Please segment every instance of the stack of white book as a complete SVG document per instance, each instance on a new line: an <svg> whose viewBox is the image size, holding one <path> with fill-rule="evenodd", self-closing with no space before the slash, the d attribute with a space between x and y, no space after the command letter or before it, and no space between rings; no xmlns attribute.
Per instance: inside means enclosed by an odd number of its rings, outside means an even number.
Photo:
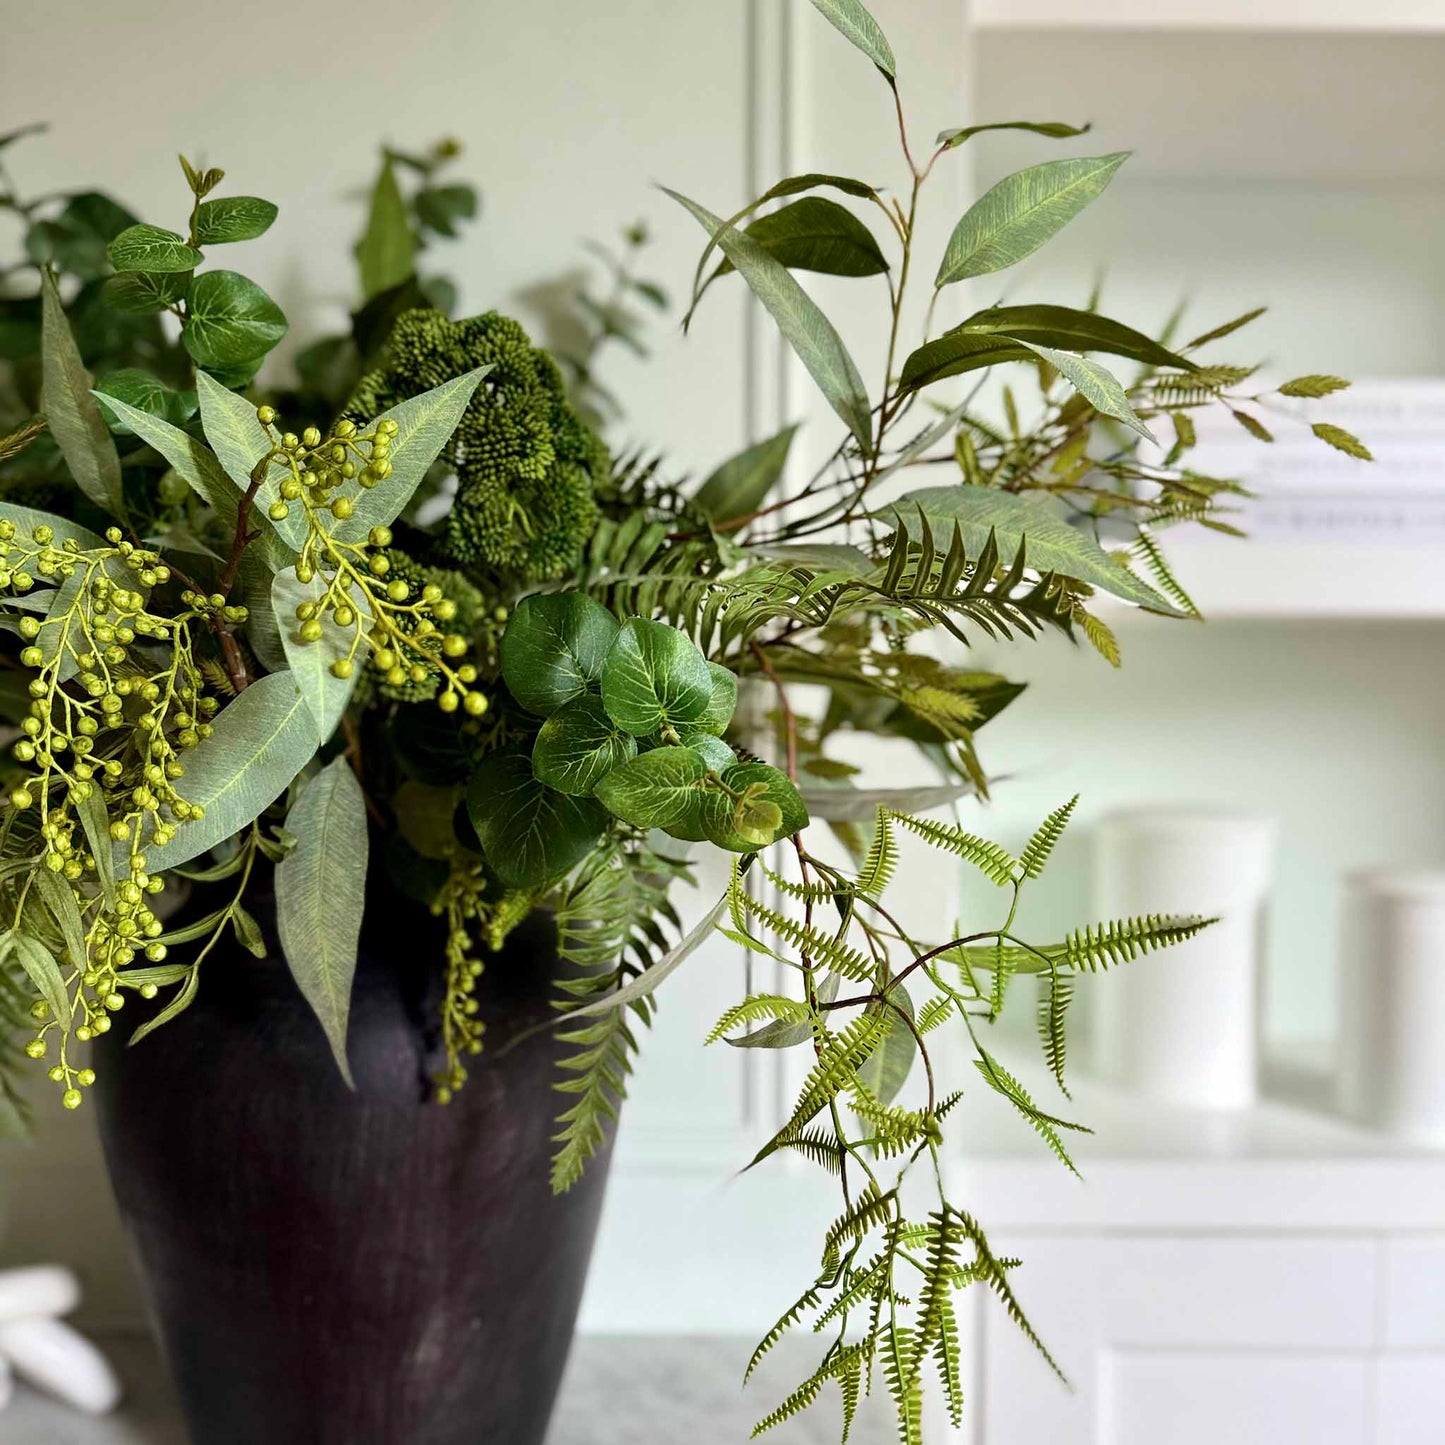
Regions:
<svg viewBox="0 0 1445 1445"><path fill-rule="evenodd" d="M1320 401L1272 400L1267 410L1249 406L1275 437L1272 446L1250 436L1221 406L1193 411L1200 444L1185 457L1187 466L1207 475L1241 481L1255 496L1239 501L1241 525L1254 536L1290 534L1314 540L1410 542L1445 538L1445 379L1369 379ZM1311 432L1311 422L1332 422L1359 437L1375 456L1371 463L1334 450ZM1168 438L1166 422L1158 429Z"/></svg>

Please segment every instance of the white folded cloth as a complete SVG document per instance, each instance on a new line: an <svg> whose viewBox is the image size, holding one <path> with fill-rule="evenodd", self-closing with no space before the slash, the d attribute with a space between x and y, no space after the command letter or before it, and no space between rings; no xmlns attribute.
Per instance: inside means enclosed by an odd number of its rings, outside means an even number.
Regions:
<svg viewBox="0 0 1445 1445"><path fill-rule="evenodd" d="M94 1345L57 1317L74 1309L80 1300L80 1285L72 1272L58 1266L32 1266L0 1271L0 1411L13 1397L13 1381L16 1377L87 1414L100 1415L113 1410L121 1398L121 1384L106 1358Z"/></svg>

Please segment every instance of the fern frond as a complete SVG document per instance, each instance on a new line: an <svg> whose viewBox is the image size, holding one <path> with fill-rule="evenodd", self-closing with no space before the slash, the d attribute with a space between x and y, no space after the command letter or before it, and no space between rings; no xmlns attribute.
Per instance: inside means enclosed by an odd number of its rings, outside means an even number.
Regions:
<svg viewBox="0 0 1445 1445"><path fill-rule="evenodd" d="M778 1147L797 1151L835 1177L841 1176L846 1151L835 1138L818 1130L805 1130L784 1140Z"/></svg>
<svg viewBox="0 0 1445 1445"><path fill-rule="evenodd" d="M877 971L874 963L859 950L848 946L835 937L787 916L743 893L741 901L747 912L765 924L777 935L810 960L814 967L825 966L847 979L861 983L873 983Z"/></svg>
<svg viewBox="0 0 1445 1445"><path fill-rule="evenodd" d="M1011 1103L1039 1134L1051 1150L1075 1175L1079 1173L1062 1141L1058 1131L1064 1129L1085 1133L1092 1133L1087 1127L1051 1116L1038 1109L1026 1090L1007 1070L980 1047L974 1063L989 1086Z"/></svg>
<svg viewBox="0 0 1445 1445"><path fill-rule="evenodd" d="M799 1000L777 995L754 995L725 1011L704 1040L706 1044L714 1043L738 1027L768 1021L779 1021L793 1023L806 1023L812 1019L812 1013L807 1004Z"/></svg>
<svg viewBox="0 0 1445 1445"><path fill-rule="evenodd" d="M956 1007L956 1000L952 995L942 994L930 998L919 1012L915 1025L920 1035L926 1035L952 1018Z"/></svg>
<svg viewBox="0 0 1445 1445"><path fill-rule="evenodd" d="M799 1298L778 1320L754 1350L744 1374L744 1384L749 1379L763 1359L791 1329L798 1325L804 1315L819 1307L822 1296L820 1288L815 1285L806 1290Z"/></svg>
<svg viewBox="0 0 1445 1445"><path fill-rule="evenodd" d="M1089 926L1071 933L1062 946L1063 959L1078 972L1093 972L1130 961L1145 954L1186 941L1217 920L1194 916L1144 915L1137 917Z"/></svg>
<svg viewBox="0 0 1445 1445"><path fill-rule="evenodd" d="M1079 795L1075 794L1067 803L1051 812L1028 841L1018 861L1024 878L1039 878L1054 848L1064 832L1079 801Z"/></svg>
<svg viewBox="0 0 1445 1445"><path fill-rule="evenodd" d="M922 1445L922 1382L915 1364L917 1355L913 1331L902 1325L889 1330L883 1351L884 1377L897 1416L900 1445Z"/></svg>
<svg viewBox="0 0 1445 1445"><path fill-rule="evenodd" d="M1156 540L1146 527L1140 526L1132 550L1135 560L1142 562L1158 589L1189 616L1199 619L1202 615L1193 600L1177 579Z"/></svg>
<svg viewBox="0 0 1445 1445"><path fill-rule="evenodd" d="M875 897L882 894L890 882L898 864L898 850L893 836L889 813L886 807L880 806L877 811L873 839L856 881L856 887L862 895Z"/></svg>
<svg viewBox="0 0 1445 1445"><path fill-rule="evenodd" d="M897 822L935 847L951 852L977 867L996 884L1003 886L1013 881L1016 864L1011 854L997 844L968 833L956 826L901 813L893 813Z"/></svg>
<svg viewBox="0 0 1445 1445"><path fill-rule="evenodd" d="M892 1191L882 1192L871 1182L856 1203L830 1226L825 1236L822 1257L822 1272L825 1277L835 1274L841 1261L839 1248L845 1240L862 1240L869 1232L886 1224L892 1216L896 1205L896 1194Z"/></svg>
<svg viewBox="0 0 1445 1445"><path fill-rule="evenodd" d="M1089 611L1076 601L1071 606L1070 615L1072 620L1083 632L1087 641L1112 667L1119 668L1122 658L1117 638L1112 629L1100 618Z"/></svg>
<svg viewBox="0 0 1445 1445"><path fill-rule="evenodd" d="M1067 1046L1066 1027L1066 1014L1073 997L1073 977L1054 968L1043 982L1038 1002L1037 1025L1046 1061L1060 1089L1066 1097L1071 1097L1064 1078Z"/></svg>
<svg viewBox="0 0 1445 1445"><path fill-rule="evenodd" d="M756 1438L799 1414L815 1402L829 1376L829 1372L821 1368L807 1379L772 1412L757 1424L752 1431L752 1438Z"/></svg>

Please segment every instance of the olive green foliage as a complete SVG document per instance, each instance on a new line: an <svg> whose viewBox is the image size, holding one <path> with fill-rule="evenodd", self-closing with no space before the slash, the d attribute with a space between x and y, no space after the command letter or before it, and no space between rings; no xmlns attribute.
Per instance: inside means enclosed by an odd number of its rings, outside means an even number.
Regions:
<svg viewBox="0 0 1445 1445"><path fill-rule="evenodd" d="M392 330L385 364L362 379L348 406L348 414L369 415L480 366L493 367L485 386L479 390L447 449L457 477L457 494L441 540L445 553L467 568L494 570L536 580L559 578L574 566L596 523L595 486L610 468L606 448L571 408L556 362L532 344L521 324L494 311L454 323L435 310L404 312Z"/></svg>

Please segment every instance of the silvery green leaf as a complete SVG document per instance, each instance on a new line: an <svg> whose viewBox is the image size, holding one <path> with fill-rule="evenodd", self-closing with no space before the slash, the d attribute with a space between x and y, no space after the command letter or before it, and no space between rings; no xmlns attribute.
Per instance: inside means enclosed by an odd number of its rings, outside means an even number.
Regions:
<svg viewBox="0 0 1445 1445"><path fill-rule="evenodd" d="M887 789L869 789L800 785L799 792L811 816L829 822L873 822L879 805L896 812L925 812L945 806L974 791L972 783L960 782L951 784Z"/></svg>
<svg viewBox="0 0 1445 1445"><path fill-rule="evenodd" d="M988 486L952 485L922 489L905 494L875 515L905 529L917 540L922 512L935 537L950 537L956 525L962 532L968 556L979 557L992 535L998 549L999 565L1010 568L1022 547L1029 568L1085 582L1152 611L1180 615L1169 601L1103 550L1091 535L1068 523L1049 500L1032 500Z"/></svg>
<svg viewBox="0 0 1445 1445"><path fill-rule="evenodd" d="M368 852L367 816L362 792L346 758L338 756L307 785L287 814L287 829L297 838L295 848L275 869L278 929L287 962L300 990L320 1021L345 1082L354 1088L346 1047L351 992L364 907Z"/></svg>
<svg viewBox="0 0 1445 1445"><path fill-rule="evenodd" d="M364 643L357 644L358 635L371 626L371 614L364 595L353 584L347 588L347 597L358 618L351 628L340 628L329 613L322 623L322 638L313 643L301 643L298 634L300 624L295 612L299 604L318 602L328 592L329 579L318 571L309 583L301 583L293 566L277 574L271 586L271 609L287 662L315 722L319 741L326 742L335 730L359 678L368 651ZM351 676L344 679L332 675L331 664L346 658L355 658Z"/></svg>
<svg viewBox="0 0 1445 1445"><path fill-rule="evenodd" d="M60 966L48 949L37 940L23 933L13 932L8 936L10 949L39 995L49 1006L54 1018L63 1022L70 1018L70 1004Z"/></svg>
<svg viewBox="0 0 1445 1445"><path fill-rule="evenodd" d="M719 525L747 516L758 508L782 475L798 424L793 424L773 436L751 446L721 464L709 475L693 498L693 505L711 521Z"/></svg>
<svg viewBox="0 0 1445 1445"><path fill-rule="evenodd" d="M100 391L95 391L98 401L140 438L157 451L169 464L215 512L228 529L234 529L238 500L236 488L216 457L207 447L184 431L158 416L141 410L117 397ZM215 386L210 377L206 381Z"/></svg>
<svg viewBox="0 0 1445 1445"><path fill-rule="evenodd" d="M1124 152L1098 157L1065 159L1042 164L1008 175L983 195L962 217L951 236L936 279L936 287L1007 268L1039 248L1086 207L1106 186L1130 153Z"/></svg>
<svg viewBox="0 0 1445 1445"><path fill-rule="evenodd" d="M335 525L332 532L339 540L360 541L373 527L390 525L404 509L434 461L453 434L480 383L494 368L488 363L403 402L373 420L390 420L398 426L390 445L391 474L374 488L346 492L354 501L353 516Z"/></svg>
<svg viewBox="0 0 1445 1445"><path fill-rule="evenodd" d="M269 673L287 669L288 661L282 637L280 622L272 603L272 587L276 574L263 552L254 544L242 552L237 581L238 601L247 608L246 639L257 659ZM272 537L277 546L284 546L280 539Z"/></svg>
<svg viewBox="0 0 1445 1445"><path fill-rule="evenodd" d="M786 341L806 367L829 404L850 429L864 455L872 451L871 404L857 367L838 333L790 272L758 243L686 197L663 188L699 221L775 320Z"/></svg>
<svg viewBox="0 0 1445 1445"><path fill-rule="evenodd" d="M75 810L80 821L92 856L96 861L102 891L107 907L113 909L115 904L115 883L111 871L100 864L111 855L112 845L108 830L110 821L102 790L99 786L93 786L85 799L75 800ZM76 799L73 790L70 798Z"/></svg>
<svg viewBox="0 0 1445 1445"><path fill-rule="evenodd" d="M626 1006L649 995L699 947L713 931L728 905L725 893L697 925L672 949L631 983L596 1000L565 1011L559 1021L564 1024L577 1017L607 1013L616 1008Z"/></svg>
<svg viewBox="0 0 1445 1445"><path fill-rule="evenodd" d="M1025 131L1056 139L1076 137L1090 131L1091 125L1076 126L1062 122L997 122L947 129L937 135L935 143L950 151L981 133L1004 130L1013 131Z"/></svg>
<svg viewBox="0 0 1445 1445"><path fill-rule="evenodd" d="M193 1003L198 989L200 968L193 966L185 973L183 986L160 1012L140 1025L131 1036L130 1043L133 1047L153 1032L183 1013Z"/></svg>
<svg viewBox="0 0 1445 1445"><path fill-rule="evenodd" d="M201 854L246 827L283 792L317 750L316 726L295 678L286 671L261 676L216 715L213 735L182 755L186 774L176 783L182 797L204 808L204 817L179 824L171 841L163 846L146 841L147 871L160 873ZM128 869L129 844L119 844L113 858L118 877Z"/></svg>
<svg viewBox="0 0 1445 1445"><path fill-rule="evenodd" d="M197 391L203 431L223 470L242 495L250 488L253 468L274 448L275 440L258 419L256 406L226 388L204 371L197 371ZM268 516L270 506L280 500L279 485L287 473L279 464L273 462L257 492L251 515L263 532L272 529L295 553L299 553L308 533L303 508L294 505L286 519L277 522Z"/></svg>
<svg viewBox="0 0 1445 1445"><path fill-rule="evenodd" d="M64 620L74 607L86 583L87 569L78 566L73 575L63 581L58 589L47 595L53 600L34 644L40 648L43 666L50 666L59 655L60 662L57 675L62 682L69 681L79 671L78 654L86 645L77 625Z"/></svg>
<svg viewBox="0 0 1445 1445"><path fill-rule="evenodd" d="M1146 439L1154 441L1153 434L1132 408L1122 385L1108 369L1092 359L1024 340L1023 344L1048 362L1100 413L1117 419Z"/></svg>
<svg viewBox="0 0 1445 1445"><path fill-rule="evenodd" d="M918 1053L918 1044L914 1032L895 1010L879 1005L887 1015L888 1023L882 1038L858 1069L858 1076L867 1088L885 1105L891 1104L905 1083ZM896 984L888 990L888 999L912 1018L915 1010L904 986Z"/></svg>
<svg viewBox="0 0 1445 1445"><path fill-rule="evenodd" d="M826 19L858 49L867 56L890 81L896 80L896 61L890 46L877 22L860 0L812 0L813 4Z"/></svg>
<svg viewBox="0 0 1445 1445"><path fill-rule="evenodd" d="M739 1036L725 1036L723 1041L735 1048L776 1049L793 1047L813 1040L815 1036L812 1021L790 1022L785 1019L774 1019L760 1028ZM817 999L820 1004L832 1003L837 997L840 989L841 976L833 972L827 976L817 988Z"/></svg>
<svg viewBox="0 0 1445 1445"><path fill-rule="evenodd" d="M84 925L71 883L60 875L41 865L34 874L34 887L60 927L70 966L84 970L86 965L87 955Z"/></svg>
<svg viewBox="0 0 1445 1445"><path fill-rule="evenodd" d="M108 514L121 520L125 515L119 455L91 391L91 383L64 312L53 275L47 268L42 274L42 403L50 430L77 485L88 498Z"/></svg>

